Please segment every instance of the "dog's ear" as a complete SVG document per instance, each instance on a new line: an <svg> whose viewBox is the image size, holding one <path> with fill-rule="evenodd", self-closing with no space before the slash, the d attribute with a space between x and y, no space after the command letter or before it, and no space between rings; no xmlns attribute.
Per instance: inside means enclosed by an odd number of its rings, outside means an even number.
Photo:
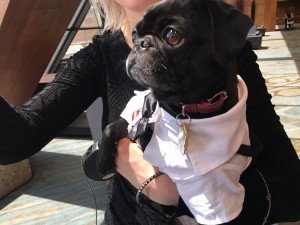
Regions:
<svg viewBox="0 0 300 225"><path fill-rule="evenodd" d="M210 17L212 26L212 39L213 51L216 58L221 65L226 66L230 63L237 54L244 44L248 33L253 24L252 20L241 11L231 5L228 4L221 0L204 0L209 12ZM200 1L196 0L193 2Z"/></svg>

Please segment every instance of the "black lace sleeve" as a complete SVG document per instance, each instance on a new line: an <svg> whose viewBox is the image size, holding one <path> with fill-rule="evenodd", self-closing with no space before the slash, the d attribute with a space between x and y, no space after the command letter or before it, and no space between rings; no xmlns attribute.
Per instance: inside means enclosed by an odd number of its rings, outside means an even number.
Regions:
<svg viewBox="0 0 300 225"><path fill-rule="evenodd" d="M245 224L249 221L254 224L260 224L264 217L268 217L268 224L274 224L281 221L298 221L300 208L299 205L300 197L299 193L300 185L300 162L293 146L283 127L271 101L271 95L269 94L263 77L256 62L257 58L251 47L251 44L247 43L240 55L239 60L239 73L245 81L247 85L249 94L247 104L247 119L250 130L253 133L261 140L263 147L258 156L252 163L260 172L264 178L271 196L270 202L266 201L266 188L261 181L259 176L257 176L257 172L250 167L241 175L241 182L245 188L245 198L243 210L238 218L236 219L234 224ZM253 208L258 209L253 212Z"/></svg>
<svg viewBox="0 0 300 225"><path fill-rule="evenodd" d="M34 96L20 107L16 107L10 104L0 97L0 164L8 164L17 162L26 158L37 152L83 112L97 97L101 95L101 71L97 66L100 60L97 51L97 46L95 43L88 46L77 53L70 59L63 71L58 73L54 81L49 84L40 92Z"/></svg>
<svg viewBox="0 0 300 225"><path fill-rule="evenodd" d="M261 140L264 147L257 159L257 163L263 166L271 166L295 162L299 162L297 155L280 121L279 117L274 110L274 106L271 101L271 96L268 92L264 79L257 63L256 64L257 56L252 50L251 44L248 41L239 55L238 60L238 72L244 80L248 88L247 113L247 119L250 130L250 132L254 132Z"/></svg>

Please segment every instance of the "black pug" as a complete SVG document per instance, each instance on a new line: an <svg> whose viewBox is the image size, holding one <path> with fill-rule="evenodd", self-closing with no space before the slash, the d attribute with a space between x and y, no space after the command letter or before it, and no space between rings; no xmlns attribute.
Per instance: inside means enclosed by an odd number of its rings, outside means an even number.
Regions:
<svg viewBox="0 0 300 225"><path fill-rule="evenodd" d="M244 188L239 182L240 175L250 163L252 154L257 152L249 146L250 142L245 113L247 94L247 89L242 79L237 76L235 58L245 43L247 34L252 24L251 19L235 8L219 0L169 0L160 2L149 9L141 20L136 26L132 34L134 46L126 62L126 66L129 77L135 80L149 91L139 93L131 100L122 114L120 120L107 126L104 131L101 141L90 148L84 157L83 164L86 174L91 178L97 180L108 180L116 173L114 159L116 151L116 143L120 138L127 137L134 141L138 141L144 151L145 158L152 164L159 167L160 171L169 175L176 184L179 192L186 205L197 221L202 224L218 224L228 222L236 218L242 210L244 198ZM139 116L132 121L131 116L136 110L140 111Z"/></svg>

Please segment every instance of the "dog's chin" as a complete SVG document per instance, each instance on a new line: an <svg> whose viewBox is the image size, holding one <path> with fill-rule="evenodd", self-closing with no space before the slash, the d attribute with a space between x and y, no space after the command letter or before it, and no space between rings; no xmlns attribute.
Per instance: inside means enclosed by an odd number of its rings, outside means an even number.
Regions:
<svg viewBox="0 0 300 225"><path fill-rule="evenodd" d="M150 89L155 99L161 103L166 104L183 104L194 103L205 100L211 97L211 95L215 93L215 83L210 83L206 82L207 85L203 87L200 85L195 86L195 84L199 84L202 83L201 80L193 79L180 79L168 70L158 70L150 69L137 63L133 63L129 61L127 64L127 72L130 78L136 81L138 84L146 89Z"/></svg>
<svg viewBox="0 0 300 225"><path fill-rule="evenodd" d="M183 92L177 90L176 92L174 91L163 91L159 90L151 89L152 92L154 97L161 103L166 104L173 104L175 105L184 103L188 100L182 98L182 94Z"/></svg>
<svg viewBox="0 0 300 225"><path fill-rule="evenodd" d="M187 100L182 98L184 97L182 96L187 96L187 94L186 90L182 90L182 86L178 85L178 83L172 82L166 78L165 74L161 74L157 73L154 74L151 72L142 67L136 66L136 65L127 70L129 77L133 80L134 80L142 87L146 89L150 89L154 96L156 100L162 103L168 104L175 103L179 103L185 101ZM166 79L161 79L163 77Z"/></svg>
<svg viewBox="0 0 300 225"><path fill-rule="evenodd" d="M194 90L196 91L182 89L176 88L169 88L168 90L164 89L151 88L151 90L154 96L160 103L177 105L184 104L196 103L197 102L202 101L203 94L199 94L199 91Z"/></svg>
<svg viewBox="0 0 300 225"><path fill-rule="evenodd" d="M134 80L142 87L146 89L150 89L152 93L156 100L162 103L169 104L179 103L187 101L186 99L183 99L183 96L187 96L187 92L185 90L181 90L177 87L174 86L170 84L170 82L161 81L161 80L158 81L148 76L148 79L144 77L141 76L141 73L130 73L130 78Z"/></svg>

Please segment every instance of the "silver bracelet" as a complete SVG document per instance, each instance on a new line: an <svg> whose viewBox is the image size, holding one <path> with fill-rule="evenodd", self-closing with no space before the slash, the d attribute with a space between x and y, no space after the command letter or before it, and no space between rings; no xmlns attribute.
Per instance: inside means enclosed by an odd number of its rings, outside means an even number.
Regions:
<svg viewBox="0 0 300 225"><path fill-rule="evenodd" d="M154 179L158 177L164 173L160 172L157 172L159 173L156 173L147 179L141 186L138 190L136 196L136 202L139 206L139 201L140 195L146 186Z"/></svg>

